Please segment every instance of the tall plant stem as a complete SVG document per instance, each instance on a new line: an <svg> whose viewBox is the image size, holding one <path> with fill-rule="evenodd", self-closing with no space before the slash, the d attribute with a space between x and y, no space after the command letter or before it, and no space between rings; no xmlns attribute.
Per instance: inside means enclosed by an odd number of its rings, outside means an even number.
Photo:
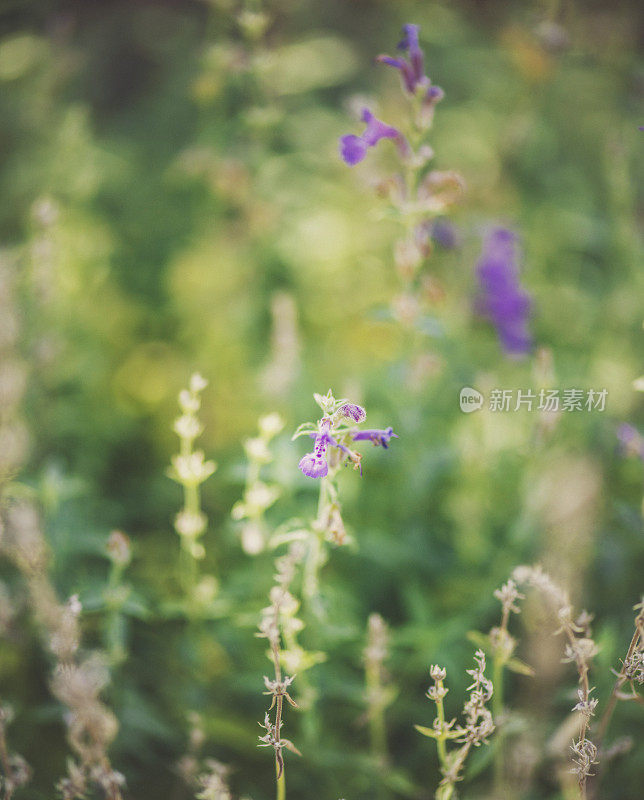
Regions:
<svg viewBox="0 0 644 800"><path fill-rule="evenodd" d="M276 765L276 772L279 776L276 782L276 800L285 800L286 796L286 792L285 773L283 769L281 773L283 774L279 775L279 767L280 766Z"/></svg>

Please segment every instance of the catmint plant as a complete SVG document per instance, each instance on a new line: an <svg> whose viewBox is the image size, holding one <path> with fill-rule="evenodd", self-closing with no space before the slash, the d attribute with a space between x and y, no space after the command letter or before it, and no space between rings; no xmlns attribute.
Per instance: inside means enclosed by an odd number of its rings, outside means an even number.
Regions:
<svg viewBox="0 0 644 800"><path fill-rule="evenodd" d="M276 800L284 800L286 791L285 776L285 766L283 753L285 749L299 755L299 751L291 741L282 737L284 701L294 707L298 706L290 695L289 690L295 676L288 677L282 673L283 652L282 647L282 640L292 636L302 626L295 616L299 605L289 590L299 555L292 550L288 556L278 560L276 582L270 593L270 605L262 610L258 636L267 639L269 644L269 657L273 665L274 677L264 676L265 694L271 696L271 703L260 726L267 732L259 737L261 747L269 747L273 749L275 757L276 785Z"/></svg>
<svg viewBox="0 0 644 800"><path fill-rule="evenodd" d="M462 178L455 172L429 169L434 153L428 141L437 104L445 97L442 89L432 83L425 70L424 55L419 42L419 26L407 23L404 27L398 56L380 55L375 61L398 70L406 106L395 126L377 118L371 109L364 108L360 116L366 127L361 134L346 134L339 139L340 156L348 166L354 167L365 159L369 151L385 139L394 143L399 167L398 171L379 182L378 189L388 200L394 215L400 222L403 232L394 247L394 263L401 282L401 294L394 300L393 309L400 322L421 325L424 268L432 252L432 242L439 217L446 214L459 199L464 189Z"/></svg>
<svg viewBox="0 0 644 800"><path fill-rule="evenodd" d="M50 557L37 512L26 502L9 505L2 521L4 535L0 544L3 552L16 566L26 579L29 599L45 645L53 660L50 688L53 695L66 709L67 738L76 758L68 760L68 773L57 786L64 800L81 800L92 787L100 789L107 800L121 800L121 790L125 781L123 775L112 768L108 755L108 750L118 732L118 720L99 697L110 680L106 659L101 652L82 652L80 618L82 607L76 594L61 604L49 577Z"/></svg>
<svg viewBox="0 0 644 800"><path fill-rule="evenodd" d="M189 387L179 393L179 404L182 414L174 421L174 430L180 441L180 452L172 458L172 465L167 474L183 487L183 507L175 518L175 529L180 538L181 552L182 582L186 595L190 600L194 599L198 583L198 561L205 557L205 549L200 540L207 527L207 518L201 509L200 496L200 485L216 471L216 463L210 460L206 461L203 450L194 450L195 439L203 432L203 427L197 416L201 406L201 393L207 385L207 381L197 373L191 376Z"/></svg>
<svg viewBox="0 0 644 800"><path fill-rule="evenodd" d="M313 449L300 459L299 468L305 476L320 481L317 515L311 526L310 546L305 566L304 591L308 599L314 599L318 590L318 572L326 558L322 545L324 540L341 546L348 541L342 514L337 483L338 474L342 467L349 465L362 474L362 455L354 447L355 442L368 442L387 449L392 438L398 438L391 427L383 429L366 429L357 427L366 421L366 412L362 407L345 399L336 400L330 390L324 395L314 394L314 398L324 415L315 423L307 422L298 427L292 438L307 436L313 440Z"/></svg>
<svg viewBox="0 0 644 800"><path fill-rule="evenodd" d="M470 694L463 708L464 722L458 726L455 718L447 723L444 702L449 690L445 687L446 670L434 664L429 671L434 684L427 690L427 697L436 704L436 716L431 727L415 725L416 731L436 741L441 772L443 776L435 793L436 800L450 800L454 795L456 783L462 779L461 773L471 749L487 743L495 728L492 715L487 705L493 695L494 689L492 681L485 675L486 664L485 653L481 650L477 650L474 656L476 667L466 672L472 677L472 682L467 690ZM449 750L448 742L460 745L458 748Z"/></svg>
<svg viewBox="0 0 644 800"><path fill-rule="evenodd" d="M476 268L480 289L477 305L479 312L490 320L495 327L504 353L509 357L520 358L525 356L532 350L532 339L529 329L529 321L531 305L530 297L522 288L519 281L518 256L518 247L516 234L506 228L495 228L488 233L484 242L482 254Z"/></svg>
<svg viewBox="0 0 644 800"><path fill-rule="evenodd" d="M258 436L244 440L244 448L247 458L247 466L243 499L235 504L231 512L233 519L242 521L240 534L243 550L249 554L257 554L265 548L268 538L268 533L264 513L273 505L280 495L280 488L274 484L268 484L261 480L261 469L271 463L273 459L269 446L273 438L281 432L285 423L278 413L273 413L261 417L258 424Z"/></svg>
<svg viewBox="0 0 644 800"><path fill-rule="evenodd" d="M644 597L641 602L634 606L636 613L634 622L635 630L625 656L621 663L620 670L612 670L617 678L612 690L597 728L596 739L597 748L600 750L608 729L612 716L619 701L634 702L644 705L644 696L637 687L644 687ZM590 784L596 796L602 772L598 772L597 776ZM628 691L623 690L628 685Z"/></svg>
<svg viewBox="0 0 644 800"><path fill-rule="evenodd" d="M593 773L594 765L598 763L598 749L588 736L591 720L599 701L591 696L594 690L589 681L589 672L591 660L599 652L590 632L591 615L584 611L578 617L574 616L567 592L558 586L540 566L520 566L513 571L512 579L519 585L523 584L537 589L544 598L556 616L558 623L556 633L564 636L564 652L563 663L574 663L577 669L579 682L578 691L578 702L573 708L579 719L579 735L572 745L572 771L577 777L579 788L579 797L583 800L587 797L587 780Z"/></svg>
<svg viewBox="0 0 644 800"><path fill-rule="evenodd" d="M503 697L504 685L504 672L505 668L524 674L533 674L531 668L513 656L517 643L508 630L511 614L519 614L521 610L518 602L525 597L520 593L514 580L510 579L501 587L494 591L494 597L500 602L502 607L500 624L490 630L488 641L493 660L493 680L495 691L492 701L492 711L498 729L494 754L495 789L499 794L505 791L504 739L506 720Z"/></svg>

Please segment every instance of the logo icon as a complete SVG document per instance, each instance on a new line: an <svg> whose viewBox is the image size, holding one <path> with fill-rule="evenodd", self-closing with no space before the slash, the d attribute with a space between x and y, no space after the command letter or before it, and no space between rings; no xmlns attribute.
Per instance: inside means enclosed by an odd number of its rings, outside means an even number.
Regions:
<svg viewBox="0 0 644 800"><path fill-rule="evenodd" d="M484 401L483 395L476 389L469 387L464 387L460 390L459 401L461 410L465 413L471 413L481 408Z"/></svg>

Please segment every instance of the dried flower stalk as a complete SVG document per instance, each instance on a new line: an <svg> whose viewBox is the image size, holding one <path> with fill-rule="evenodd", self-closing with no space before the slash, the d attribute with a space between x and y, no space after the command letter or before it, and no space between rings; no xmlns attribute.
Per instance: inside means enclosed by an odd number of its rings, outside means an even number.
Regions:
<svg viewBox="0 0 644 800"><path fill-rule="evenodd" d="M79 621L81 606L77 596L73 596L65 604L60 603L48 575L49 555L35 508L25 503L14 503L4 510L0 530L0 550L19 568L27 583L30 603L42 633L44 644L55 660L50 686L52 693L67 709L68 740L79 761L69 760L68 776L59 782L58 788L65 800L83 799L91 783L100 789L108 800L121 800L121 788L124 783L123 775L112 769L107 752L118 731L117 719L98 697L110 679L105 661L100 653L80 654L81 639Z"/></svg>

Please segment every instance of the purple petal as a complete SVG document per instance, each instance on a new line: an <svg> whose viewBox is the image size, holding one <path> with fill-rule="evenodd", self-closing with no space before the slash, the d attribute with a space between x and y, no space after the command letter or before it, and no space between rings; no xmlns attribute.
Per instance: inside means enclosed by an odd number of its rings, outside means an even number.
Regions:
<svg viewBox="0 0 644 800"><path fill-rule="evenodd" d="M386 449L388 448L388 445L391 438L400 438L395 434L393 433L393 429L390 427L386 429L367 429L353 433L351 438L355 441L372 441L375 445L379 445Z"/></svg>
<svg viewBox="0 0 644 800"><path fill-rule="evenodd" d="M345 163L350 166L355 166L364 159L367 151L367 145L362 138L352 134L348 134L340 138L340 154Z"/></svg>
<svg viewBox="0 0 644 800"><path fill-rule="evenodd" d="M368 149L374 146L383 138L397 139L400 143L404 139L397 129L384 123L375 117L366 107L362 113L362 120L366 123L367 127L361 136L350 134L340 137L340 154L347 165L354 166L363 160Z"/></svg>
<svg viewBox="0 0 644 800"><path fill-rule="evenodd" d="M438 86L430 86L427 91L426 99L431 102L434 103L438 102L444 98L444 91Z"/></svg>
<svg viewBox="0 0 644 800"><path fill-rule="evenodd" d="M378 63L383 63L394 67L400 70L403 70L406 64L405 59L394 58L390 56L386 55L380 55L375 58Z"/></svg>
<svg viewBox="0 0 644 800"><path fill-rule="evenodd" d="M394 58L386 55L381 55L376 58L377 63L383 63L394 67L400 71L405 88L409 93L413 94L415 91L417 83L413 67L407 60Z"/></svg>
<svg viewBox="0 0 644 800"><path fill-rule="evenodd" d="M416 83L420 83L424 77L424 56L419 44L419 26L411 24L407 24L403 28L404 37L398 47L408 51L414 78Z"/></svg>
<svg viewBox="0 0 644 800"><path fill-rule="evenodd" d="M394 139L401 135L396 128L387 125L378 119L366 108L362 111L362 120L367 123L367 127L365 131L362 135L362 139L368 147L374 147L382 138L389 138Z"/></svg>
<svg viewBox="0 0 644 800"><path fill-rule="evenodd" d="M328 473L328 465L325 457L318 456L314 453L308 453L299 461L299 467L303 474L311 478L318 478L325 477Z"/></svg>

